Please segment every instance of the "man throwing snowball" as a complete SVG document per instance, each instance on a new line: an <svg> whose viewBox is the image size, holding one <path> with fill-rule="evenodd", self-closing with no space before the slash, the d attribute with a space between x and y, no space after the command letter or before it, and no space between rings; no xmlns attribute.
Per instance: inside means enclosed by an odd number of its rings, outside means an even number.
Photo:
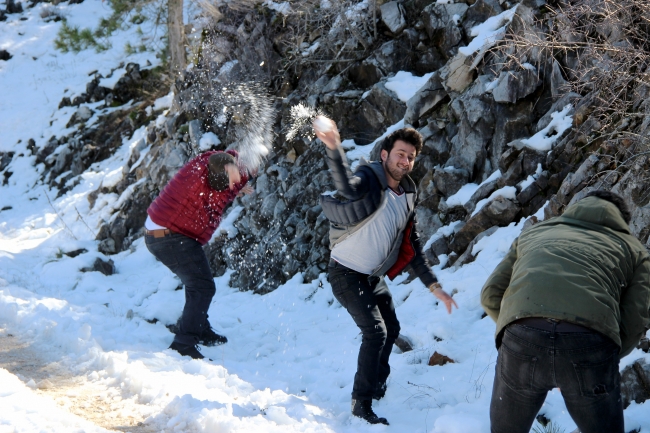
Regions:
<svg viewBox="0 0 650 433"><path fill-rule="evenodd" d="M247 184L248 176L237 167L237 152L208 151L192 159L179 170L148 208L148 217L145 223L145 243L152 254L180 278L185 287L186 302L179 323L179 328L170 347L182 355L198 359L204 358L197 348L198 343L208 346L226 343L227 338L213 331L208 321L208 310L216 289L209 263L202 247L209 241L220 222L222 214L238 195L251 193L253 189Z"/></svg>
<svg viewBox="0 0 650 433"><path fill-rule="evenodd" d="M352 414L374 424L388 424L387 419L378 417L372 410L372 399L381 399L386 391L386 382L390 372L389 358L393 345L399 334L400 328L391 294L384 280L384 275L392 279L409 267L445 306L449 314L456 303L442 288L426 262L415 227L416 186L408 175L413 169L415 158L422 148L422 136L411 127L397 130L384 139L381 150L381 162L362 163L353 175L349 170L336 125L332 120L318 115L313 124L316 135L326 146L327 160L336 189L347 201L340 201L329 195L321 195L321 205L330 222L330 239L331 257L329 267L329 279L335 297L350 314L362 333L362 339L352 393Z"/></svg>

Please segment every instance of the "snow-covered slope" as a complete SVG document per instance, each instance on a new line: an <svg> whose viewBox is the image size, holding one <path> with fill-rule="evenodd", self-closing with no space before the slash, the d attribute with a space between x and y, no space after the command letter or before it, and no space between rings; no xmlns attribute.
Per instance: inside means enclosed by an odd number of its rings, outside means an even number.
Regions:
<svg viewBox="0 0 650 433"><path fill-rule="evenodd" d="M53 135L62 135L73 108L56 109L62 96L82 93L90 71L97 70L106 75L121 62L157 63L153 52L125 58L123 47L129 39L142 37L130 30L113 35L113 48L101 54L89 49L77 54L62 54L52 47L59 23L46 23L40 18L44 3L0 23L0 47L14 55L9 61L0 61L0 150L17 153L8 169L14 173L0 194L0 225L0 348L12 337L30 345L37 363L62 365L75 377L95 387L99 401L108 405L119 399L123 418L131 419L134 431L195 432L355 432L375 431L456 433L489 432L488 410L496 356L493 341L494 323L483 315L478 296L483 283L520 231L524 221L497 230L474 246L475 261L458 269L434 269L446 290L453 292L460 309L448 315L419 281L403 284L405 275L390 283L404 335L410 337L416 349L407 353L394 352L387 396L373 406L378 414L389 419L391 426L371 426L349 415L349 405L360 335L348 313L335 301L325 275L306 285L299 274L271 294L261 296L228 287L228 274L216 279L217 292L209 312L212 325L230 339L225 346L203 349L203 353L214 361L193 361L167 349L174 337L161 322L173 322L180 313L185 295L173 274L153 258L139 238L129 250L112 256L117 272L112 275L80 271L104 256L97 252L94 232L122 197L102 194L91 211L86 196L102 182L116 182L143 130L136 131L113 156L82 175L79 184L61 197L38 181L42 166L34 166L35 156L26 156L26 141L33 137L39 146ZM58 407L48 389L34 378L0 369L0 431L33 432L106 431ZM80 5L58 5L72 24L91 26L110 12L105 2L87 0ZM550 394L542 412L563 429L575 429L558 391ZM626 429L650 429L647 406L633 404L626 411ZM455 362L432 367L426 364L434 351L450 357ZM413 83L418 77L405 78L400 93L414 92ZM355 159L368 153L372 146L349 151ZM635 350L622 364L639 357L645 354ZM82 249L86 251L72 258L64 253Z"/></svg>

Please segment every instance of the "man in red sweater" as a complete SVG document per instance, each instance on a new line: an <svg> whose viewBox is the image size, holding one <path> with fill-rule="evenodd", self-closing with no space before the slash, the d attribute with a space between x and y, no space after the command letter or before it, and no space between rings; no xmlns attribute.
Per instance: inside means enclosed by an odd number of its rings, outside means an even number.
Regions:
<svg viewBox="0 0 650 433"><path fill-rule="evenodd" d="M237 166L237 153L231 150L226 152L208 151L196 157L183 166L164 188L148 209L148 217L145 224L145 243L152 254L180 278L185 287L185 304L179 323L179 328L170 347L182 355L198 359L204 358L197 348L198 344L209 346L226 343L227 338L213 331L208 320L208 310L216 289L209 263L202 247L208 243L219 224L224 211L238 195L251 193L253 189L248 184L248 175Z"/></svg>

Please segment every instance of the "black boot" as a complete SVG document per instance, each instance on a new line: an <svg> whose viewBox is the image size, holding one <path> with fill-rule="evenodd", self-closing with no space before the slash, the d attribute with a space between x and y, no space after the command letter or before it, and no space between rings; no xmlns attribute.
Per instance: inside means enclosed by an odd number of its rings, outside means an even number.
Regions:
<svg viewBox="0 0 650 433"><path fill-rule="evenodd" d="M224 344L228 341L226 337L222 335L216 333L212 328L209 327L204 330L199 339L199 343L205 346L214 346Z"/></svg>
<svg viewBox="0 0 650 433"><path fill-rule="evenodd" d="M198 346L194 345L188 345L175 342L172 342L169 348L175 350L179 353L184 356L189 356L195 359L205 359L198 349Z"/></svg>
<svg viewBox="0 0 650 433"><path fill-rule="evenodd" d="M378 383L377 387L374 393L372 398L376 400L378 400L382 399L385 395L387 388L387 383L385 382L380 382L382 383Z"/></svg>
<svg viewBox="0 0 650 433"><path fill-rule="evenodd" d="M373 412L372 407L372 400L360 400L352 399L352 414L365 420L371 424L382 424L389 425L388 421L384 418L380 418Z"/></svg>

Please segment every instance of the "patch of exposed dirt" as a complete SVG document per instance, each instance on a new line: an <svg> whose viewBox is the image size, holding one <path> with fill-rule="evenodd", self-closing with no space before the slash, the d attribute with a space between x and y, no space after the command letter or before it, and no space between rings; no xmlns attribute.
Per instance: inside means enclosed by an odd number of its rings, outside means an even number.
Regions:
<svg viewBox="0 0 650 433"><path fill-rule="evenodd" d="M45 361L41 355L29 344L14 336L5 329L0 328L0 367L7 370L24 381L26 385L32 387L37 394L51 398L63 409L108 430L136 433L153 433L161 430L155 426L144 424L144 417L133 415L140 404L123 397L121 389L89 381L85 375L74 375L62 363Z"/></svg>

